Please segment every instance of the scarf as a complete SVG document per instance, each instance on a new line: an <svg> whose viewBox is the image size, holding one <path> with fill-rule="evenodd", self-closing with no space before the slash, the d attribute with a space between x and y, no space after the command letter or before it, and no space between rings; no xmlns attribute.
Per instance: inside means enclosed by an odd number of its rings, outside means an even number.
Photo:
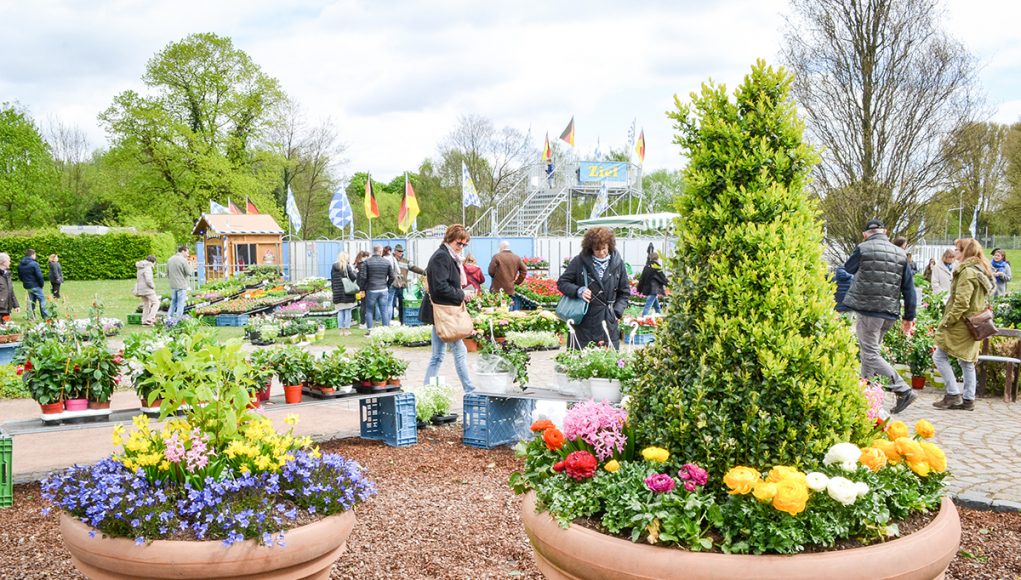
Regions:
<svg viewBox="0 0 1021 580"><path fill-rule="evenodd" d="M467 276L464 267L464 261L465 259L460 252L454 250L452 246L448 244L444 244L450 254L454 259L458 266L460 277L460 284L462 289L468 285Z"/></svg>
<svg viewBox="0 0 1021 580"><path fill-rule="evenodd" d="M993 270L1003 272L1006 267L1006 261L1004 260L1001 261L993 260L990 262Z"/></svg>
<svg viewBox="0 0 1021 580"><path fill-rule="evenodd" d="M597 258L593 255L592 257L594 269L598 279L602 279L607 268L609 264L611 256L609 255L605 258L601 259Z"/></svg>

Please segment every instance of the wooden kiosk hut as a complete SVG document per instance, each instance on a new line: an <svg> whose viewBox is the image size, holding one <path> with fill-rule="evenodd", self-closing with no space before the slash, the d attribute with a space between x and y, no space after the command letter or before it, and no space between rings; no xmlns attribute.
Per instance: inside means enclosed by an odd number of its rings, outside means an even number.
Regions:
<svg viewBox="0 0 1021 580"><path fill-rule="evenodd" d="M268 264L280 266L282 262L282 237L285 233L269 214L207 214L203 213L193 229L193 235L203 236L203 255L199 257L200 267L204 268L206 280L233 276L251 265L260 264Z"/></svg>

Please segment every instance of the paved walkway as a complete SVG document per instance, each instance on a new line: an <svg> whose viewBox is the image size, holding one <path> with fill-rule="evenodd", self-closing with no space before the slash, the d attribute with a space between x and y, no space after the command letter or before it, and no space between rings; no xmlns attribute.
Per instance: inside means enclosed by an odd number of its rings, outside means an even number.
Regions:
<svg viewBox="0 0 1021 580"><path fill-rule="evenodd" d="M947 481L953 495L981 495L993 500L1021 503L1021 404L1008 404L999 399L981 399L973 412L935 410L931 404L943 396L943 390L926 388L913 405L898 417L910 425L922 417L933 423L937 431L935 441L946 451L952 475ZM92 463L112 453L111 434L112 426L15 436L13 450L13 471L15 483L39 479L47 473L77 463ZM297 413L301 419L294 431L320 441L359 435L359 410L358 401L341 401L295 407L281 404L267 409L267 413L281 429L286 427L282 420L290 413ZM0 401L0 424L38 417L38 406L31 400ZM401 348L394 352L409 362L407 384L417 384L424 376L430 354L428 348L407 349ZM554 352L534 352L530 369L531 382L537 386L552 378L552 360ZM447 382L459 388L454 403L454 411L461 413L461 393L453 366L452 355L448 352L441 373ZM132 393L117 392L113 399L113 408L137 408L138 402ZM887 409L893 406L893 395L887 394ZM474 365L477 355L472 352L469 364ZM281 395L283 390L276 386L272 394ZM545 410L556 415L556 408Z"/></svg>

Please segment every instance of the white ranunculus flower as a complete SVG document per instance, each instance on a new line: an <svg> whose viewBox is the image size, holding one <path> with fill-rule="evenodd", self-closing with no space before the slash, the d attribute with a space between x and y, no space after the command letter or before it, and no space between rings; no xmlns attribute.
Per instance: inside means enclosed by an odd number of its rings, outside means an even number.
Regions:
<svg viewBox="0 0 1021 580"><path fill-rule="evenodd" d="M839 464L842 469L846 471L855 471L858 467L858 460L861 455L861 450L855 445L851 443L840 443L831 447L824 458L824 464L828 465L835 464Z"/></svg>
<svg viewBox="0 0 1021 580"><path fill-rule="evenodd" d="M845 478L837 476L829 479L827 486L827 492L830 497L845 506L853 504L857 498L857 487L855 483Z"/></svg>
<svg viewBox="0 0 1021 580"><path fill-rule="evenodd" d="M857 494L857 498L860 498L867 494L870 490L868 484L861 482L855 482L855 485Z"/></svg>
<svg viewBox="0 0 1021 580"><path fill-rule="evenodd" d="M809 489L816 492L820 492L826 489L829 479L825 474L818 472L812 472L807 474L806 479L806 483Z"/></svg>

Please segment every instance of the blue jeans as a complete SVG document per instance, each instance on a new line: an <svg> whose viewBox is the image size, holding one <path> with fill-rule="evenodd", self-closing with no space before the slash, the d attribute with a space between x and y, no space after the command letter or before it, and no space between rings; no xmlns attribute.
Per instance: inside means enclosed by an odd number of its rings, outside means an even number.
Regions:
<svg viewBox="0 0 1021 580"><path fill-rule="evenodd" d="M647 316L653 308L657 313L661 313L661 309L659 301L657 295L654 294L647 297L645 305L641 316Z"/></svg>
<svg viewBox="0 0 1021 580"><path fill-rule="evenodd" d="M39 303L39 310L41 318L47 318L48 314L45 308L45 296L42 288L39 287L27 289L29 296L29 307L28 311L29 317L34 316L34 307L35 303Z"/></svg>
<svg viewBox="0 0 1021 580"><path fill-rule="evenodd" d="M337 315L338 327L340 329L350 329L352 322L352 313L353 309L343 309L339 310Z"/></svg>
<svg viewBox="0 0 1021 580"><path fill-rule="evenodd" d="M377 313L377 307L380 311L379 314L381 326L389 326L392 312L392 303L388 309L386 306L389 295L388 290L383 289L366 292L366 320L365 322L367 330L373 328L374 319Z"/></svg>
<svg viewBox="0 0 1021 580"><path fill-rule="evenodd" d="M949 357L941 348L937 347L932 357L937 369L944 380L947 395L963 395L963 399L971 401L976 398L976 384L977 386L975 363L958 359L963 373L963 394L961 385L957 381Z"/></svg>
<svg viewBox="0 0 1021 580"><path fill-rule="evenodd" d="M462 339L448 345L454 354L455 368L465 393L472 393L475 389L469 371L467 361L467 349ZM437 376L444 358L444 353L448 343L444 343L439 337L434 327L432 331L432 352L425 378L424 383L428 384L431 378Z"/></svg>
<svg viewBox="0 0 1021 580"><path fill-rule="evenodd" d="M170 319L179 319L183 317L187 298L186 297L186 289L172 289L171 301L167 317Z"/></svg>

